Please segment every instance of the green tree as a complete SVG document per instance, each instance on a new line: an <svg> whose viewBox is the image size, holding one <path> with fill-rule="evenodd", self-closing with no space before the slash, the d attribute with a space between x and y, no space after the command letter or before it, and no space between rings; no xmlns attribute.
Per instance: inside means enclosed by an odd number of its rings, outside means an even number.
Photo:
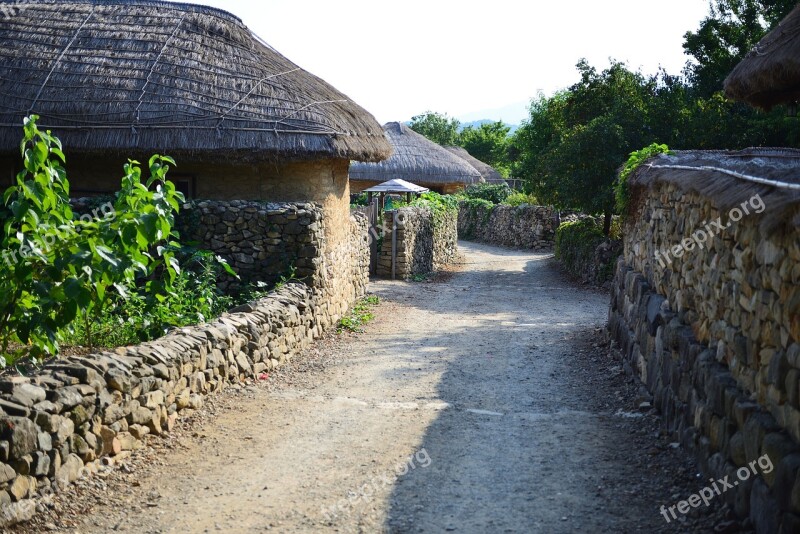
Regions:
<svg viewBox="0 0 800 534"><path fill-rule="evenodd" d="M447 114L444 114L428 111L423 114L412 117L410 128L434 142L443 146L457 145L460 123L457 119L449 117Z"/></svg>
<svg viewBox="0 0 800 534"><path fill-rule="evenodd" d="M472 126L465 127L458 136L458 144L468 151L472 156L494 167L504 176L508 177L510 166L508 152L510 127L506 125L501 121L490 123L485 123L476 128Z"/></svg>
<svg viewBox="0 0 800 534"><path fill-rule="evenodd" d="M529 120L518 130L514 143L521 155L516 174L528 178L528 189L540 199L563 209L577 209L588 213L604 215L606 235L610 230L611 217L615 206L613 187L619 166L626 161L630 153L652 142L654 138L648 115L655 88L654 81L627 69L624 64L616 62L600 73L583 59L577 66L581 79L567 90L548 99L541 96L531 104Z"/></svg>

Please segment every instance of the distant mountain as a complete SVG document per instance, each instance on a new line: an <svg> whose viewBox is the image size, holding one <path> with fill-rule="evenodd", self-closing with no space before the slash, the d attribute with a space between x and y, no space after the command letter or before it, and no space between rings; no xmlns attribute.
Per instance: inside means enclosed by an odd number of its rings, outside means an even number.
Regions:
<svg viewBox="0 0 800 534"><path fill-rule="evenodd" d="M461 122L459 129L460 131L468 127L479 128L483 124L488 124L496 122L495 120L487 119L478 120L466 122ZM520 124L514 124L504 123L511 128L509 134L512 134L519 128Z"/></svg>

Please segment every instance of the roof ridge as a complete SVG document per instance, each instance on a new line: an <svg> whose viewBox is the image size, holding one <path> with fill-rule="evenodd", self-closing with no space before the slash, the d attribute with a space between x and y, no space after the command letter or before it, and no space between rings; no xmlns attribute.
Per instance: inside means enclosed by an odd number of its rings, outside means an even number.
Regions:
<svg viewBox="0 0 800 534"><path fill-rule="evenodd" d="M187 2L177 2L162 0L72 0L68 1L50 0L0 0L0 4L13 4L18 7L25 4L69 4L100 5L104 6L115 5L152 7L162 7L180 11L190 11L207 15L216 16L220 17L244 26L242 19L232 13L220 8Z"/></svg>

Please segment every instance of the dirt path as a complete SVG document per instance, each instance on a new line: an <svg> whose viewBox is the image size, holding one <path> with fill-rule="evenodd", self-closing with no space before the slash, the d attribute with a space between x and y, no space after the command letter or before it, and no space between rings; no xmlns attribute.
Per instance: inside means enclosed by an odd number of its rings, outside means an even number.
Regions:
<svg viewBox="0 0 800 534"><path fill-rule="evenodd" d="M83 483L87 513L77 505L50 504L62 522L48 525L53 530L65 529L64 517L77 513L71 532L128 532L426 532L669 532L699 530L708 518L667 526L657 509L695 491L692 466L657 433L655 416L635 413L639 402L616 362L601 345L608 300L605 295L574 286L559 273L546 255L461 243L465 258L461 271L446 281L435 283L376 282L371 288L383 301L365 334L330 339L263 384L222 394L188 430L120 472Z"/></svg>

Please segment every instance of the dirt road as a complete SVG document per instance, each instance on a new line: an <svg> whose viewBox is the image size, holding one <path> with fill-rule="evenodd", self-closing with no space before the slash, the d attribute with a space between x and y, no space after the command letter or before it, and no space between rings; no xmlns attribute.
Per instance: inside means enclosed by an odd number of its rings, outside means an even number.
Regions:
<svg viewBox="0 0 800 534"><path fill-rule="evenodd" d="M608 298L604 294L575 286L560 274L549 256L462 242L463 263L453 277L436 283L376 282L370 288L383 299L364 335L332 337L263 384L222 394L211 404L211 415L119 476L87 482L96 496L71 531L76 532L366 532L485 533L508 532L674 532L698 528L693 522L666 524L657 509L694 489L692 466L658 434L655 416L637 413L636 393L602 345Z"/></svg>

